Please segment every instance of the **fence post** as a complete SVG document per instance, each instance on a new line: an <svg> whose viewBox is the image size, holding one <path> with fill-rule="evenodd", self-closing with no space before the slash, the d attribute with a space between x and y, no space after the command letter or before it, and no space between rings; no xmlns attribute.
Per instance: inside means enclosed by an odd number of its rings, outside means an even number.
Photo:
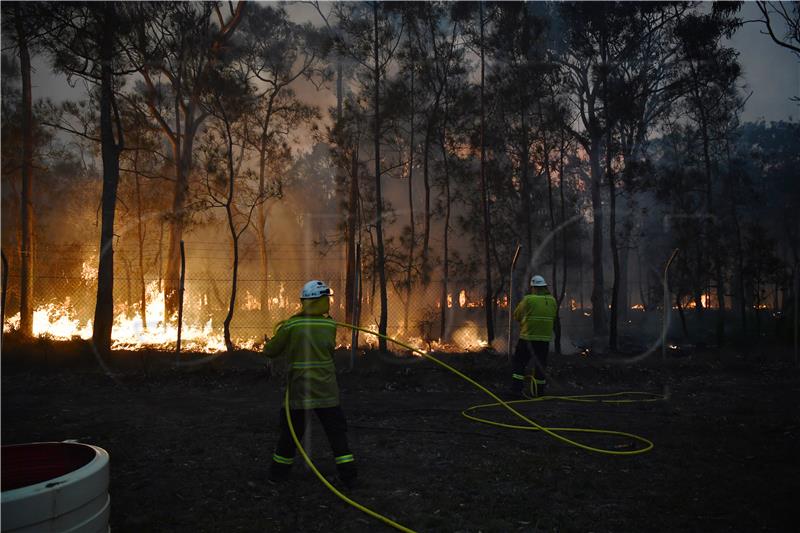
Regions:
<svg viewBox="0 0 800 533"><path fill-rule="evenodd" d="M0 252L0 254L2 257L2 294L0 298L0 327L4 327L5 313L5 305L7 292L8 274L8 262L6 257L4 253Z"/></svg>
<svg viewBox="0 0 800 533"><path fill-rule="evenodd" d="M671 312L671 304L668 283L668 271L671 264L678 252L677 248L673 250L673 251L664 268L664 276L663 285L664 289L663 298L663 307L664 309L662 321L662 336L661 340L662 358L662 363L666 361L666 345L669 323L670 323L669 316Z"/></svg>
<svg viewBox="0 0 800 533"><path fill-rule="evenodd" d="M353 311L352 316L354 325L358 326L360 315L360 278L361 274L360 263L360 243L356 244L356 251L354 277L354 281L352 309ZM350 366L350 370L354 369L357 351L358 331L354 329L351 332L351 343Z"/></svg>
<svg viewBox="0 0 800 533"><path fill-rule="evenodd" d="M180 356L181 350L181 336L182 328L183 306L184 294L185 272L185 256L184 241L181 239L180 244L181 268L180 272L179 289L178 313L177 334L177 345L176 356Z"/></svg>
<svg viewBox="0 0 800 533"><path fill-rule="evenodd" d="M509 282L508 307L508 334L507 341L508 361L511 362L512 352L511 345L512 327L513 301L513 272L522 246L518 244L511 264Z"/></svg>

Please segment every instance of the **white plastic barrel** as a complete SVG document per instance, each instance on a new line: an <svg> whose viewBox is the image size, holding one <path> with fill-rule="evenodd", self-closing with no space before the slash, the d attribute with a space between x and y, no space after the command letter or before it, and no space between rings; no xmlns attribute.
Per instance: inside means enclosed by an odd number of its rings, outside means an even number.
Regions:
<svg viewBox="0 0 800 533"><path fill-rule="evenodd" d="M82 533L104 533L109 531L110 497L108 493L109 479L109 454L101 448L85 444L66 442L44 442L36 443L2 446L2 464L1 523L3 532L28 533L36 531Z"/></svg>

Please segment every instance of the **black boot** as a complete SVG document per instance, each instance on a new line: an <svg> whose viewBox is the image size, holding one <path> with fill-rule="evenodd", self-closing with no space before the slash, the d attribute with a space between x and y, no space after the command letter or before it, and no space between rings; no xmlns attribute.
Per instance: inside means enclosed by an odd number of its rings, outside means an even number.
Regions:
<svg viewBox="0 0 800 533"><path fill-rule="evenodd" d="M356 487L358 474L355 462L351 461L346 463L337 464L337 470L338 476L341 481L348 489L352 489Z"/></svg>
<svg viewBox="0 0 800 533"><path fill-rule="evenodd" d="M286 482L288 480L291 468L291 465L282 464L277 462L273 461L270 467L268 480L273 484Z"/></svg>

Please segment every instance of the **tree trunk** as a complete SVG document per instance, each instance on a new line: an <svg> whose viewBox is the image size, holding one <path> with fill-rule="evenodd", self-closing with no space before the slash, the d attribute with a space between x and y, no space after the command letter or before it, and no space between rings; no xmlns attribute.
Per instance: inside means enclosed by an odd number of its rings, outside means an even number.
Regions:
<svg viewBox="0 0 800 533"><path fill-rule="evenodd" d="M223 117L225 124L226 131L228 174L228 194L225 205L228 227L230 232L233 254L231 291L229 300L228 311L223 323L224 337L227 352L232 353L235 348L232 342L230 330L230 326L234 314L237 292L239 259L238 240L239 236L233 218L233 207L232 207L235 191L235 173L233 159L233 141L230 129L230 125L227 118Z"/></svg>
<svg viewBox="0 0 800 533"><path fill-rule="evenodd" d="M561 342L562 333L561 329L560 312L561 304L565 298L567 283L568 262L567 249L567 235L564 228L561 232L562 246L562 269L561 288L557 299L558 307L558 311L554 328L555 332L554 348L556 353L560 355L562 353ZM565 147L562 141L559 151L559 188L561 219L561 224L564 224L566 220L564 186L564 167Z"/></svg>
<svg viewBox="0 0 800 533"><path fill-rule="evenodd" d="M485 87L484 28L485 24L483 3L481 0L480 5L480 135L481 152L480 173L481 198L483 215L483 234L485 282L484 306L487 334L487 341L490 345L494 339L494 306L491 275L490 248L490 225L487 183L485 174L486 166L485 139L485 98L484 91Z"/></svg>
<svg viewBox="0 0 800 533"><path fill-rule="evenodd" d="M618 298L619 304L617 308L617 316L618 320L627 321L630 313L631 298L629 285L630 281L629 268L630 247L628 245L631 235L627 223L619 240L620 246L618 250L619 264L619 277Z"/></svg>
<svg viewBox="0 0 800 533"><path fill-rule="evenodd" d="M189 187L189 175L191 171L192 159L192 147L196 128L194 115L190 113L191 105L185 118L185 131L183 135L183 145L178 141L172 146L176 163L176 179L173 191L173 201L169 227L169 238L167 252L167 263L164 277L165 293L165 320L170 321L177 311L180 269L180 242L183 238L183 232L186 220L185 205L188 197ZM176 129L180 132L180 123Z"/></svg>
<svg viewBox="0 0 800 533"><path fill-rule="evenodd" d="M610 244L612 254L613 276L610 316L609 346L612 350L616 350L617 346L617 340L618 316L617 311L619 304L619 291L620 273L619 254L616 231L616 201L615 180L611 167L610 146L606 146L606 169L609 191L609 207L610 213L609 222Z"/></svg>
<svg viewBox="0 0 800 533"><path fill-rule="evenodd" d="M708 129L708 123L705 112L695 86L695 94L701 121L701 131L703 147L703 155L706 178L706 203L707 201L706 209L708 217L707 226L708 229L706 239L711 239L711 233L713 229L714 222L713 197L713 181L712 166L710 154L710 141ZM716 325L716 334L718 347L721 347L724 341L724 287L722 275L722 259L721 254L717 253L714 262L714 274L716 285L716 291L718 303L718 309Z"/></svg>
<svg viewBox="0 0 800 533"><path fill-rule="evenodd" d="M423 149L423 174L424 196L424 217L422 253L422 273L424 282L427 283L430 278L429 265L429 246L431 222L432 217L430 204L431 194L431 190L429 178L429 160L433 123L433 118L429 115L425 135Z"/></svg>
<svg viewBox="0 0 800 533"><path fill-rule="evenodd" d="M32 336L33 332L33 216L32 193L33 171L33 126L31 76L31 64L26 33L22 21L23 16L19 3L15 7L15 17L17 40L19 51L22 86L22 118L21 122L22 144L22 160L21 177L22 183L21 198L20 273L20 332L26 336Z"/></svg>
<svg viewBox="0 0 800 533"><path fill-rule="evenodd" d="M410 233L409 234L409 249L408 260L406 270L406 298L404 304L404 326L406 335L410 335L409 319L411 295L412 293L412 275L414 259L415 239L415 225L414 212L413 189L414 141L414 82L415 78L414 65L415 67L413 55L412 56L410 88L410 99L411 104L410 117L409 163L408 182L409 224Z"/></svg>
<svg viewBox="0 0 800 533"><path fill-rule="evenodd" d="M103 32L100 37L101 75L100 114L101 146L103 170L101 233L99 255L97 296L94 317L93 340L94 345L100 353L106 353L110 350L113 321L113 246L115 209L119 176L119 154L123 147L123 133L118 115L116 116L117 136L115 140L112 122L112 112L116 111L113 91L112 68L115 22L115 7L112 2L103 4Z"/></svg>
<svg viewBox="0 0 800 533"><path fill-rule="evenodd" d="M610 312L609 337L609 347L612 351L617 349L617 314L619 290L619 259L616 229L616 201L615 178L611 167L612 153L612 118L609 114L608 71L611 67L608 63L608 42L607 27L604 23L601 42L601 53L603 65L605 66L603 78L604 107L606 139L605 146L605 173L609 191L609 227L610 245L612 257L613 275Z"/></svg>
<svg viewBox="0 0 800 533"><path fill-rule="evenodd" d="M603 209L601 193L602 181L602 172L600 166L599 137L592 140L589 153L591 168L591 199L593 211L593 229L592 252L593 287L591 296L593 325L593 335L595 339L603 337L607 331L606 312L604 293L603 242Z"/></svg>
<svg viewBox="0 0 800 533"><path fill-rule="evenodd" d="M380 139L380 110L379 106L380 86L379 44L378 33L378 6L376 1L373 6L374 40L374 98L375 114L374 137L376 197L376 230L377 252L377 264L380 287L380 307L379 334L385 336L387 332L388 313L388 302L386 282L385 259L382 222L383 212L383 202L381 184ZM387 340L383 337L379 338L379 351L383 353L387 352Z"/></svg>
<svg viewBox="0 0 800 533"><path fill-rule="evenodd" d="M346 317L350 324L355 324L357 320L356 311L356 288L358 284L356 271L359 267L357 259L357 239L359 230L358 217L359 208L358 204L359 194L359 172L357 142L352 145L350 181L347 220L347 253L346 290Z"/></svg>
<svg viewBox="0 0 800 533"><path fill-rule="evenodd" d="M271 92L261 131L259 149L259 197L260 203L257 208L257 218L258 224L256 230L259 248L259 257L262 274L261 291L261 311L268 326L270 321L269 304L269 262L267 246L267 235L268 211L265 201L267 193L266 186L266 171L269 129L276 92Z"/></svg>
<svg viewBox="0 0 800 533"><path fill-rule="evenodd" d="M256 236L258 241L259 255L259 261L261 273L261 295L260 299L261 305L261 313L264 317L268 327L270 320L269 276L269 257L267 245L267 213L266 208L263 203L257 207L257 221Z"/></svg>
<svg viewBox="0 0 800 533"><path fill-rule="evenodd" d="M445 111L443 119L441 139L441 144L444 170L445 208L445 216L443 232L443 263L442 300L440 323L440 342L446 342L446 333L448 301L449 269L449 227L451 212L451 203L450 180L446 143L446 129L447 107L445 103Z"/></svg>
<svg viewBox="0 0 800 533"><path fill-rule="evenodd" d="M138 271L140 286L140 317L142 321L143 330L147 330L147 312L146 289L144 257L145 233L144 223L142 217L142 205L140 181L140 177L138 174L138 148L135 153L134 165L135 175L135 181L137 205L137 233L138 255Z"/></svg>

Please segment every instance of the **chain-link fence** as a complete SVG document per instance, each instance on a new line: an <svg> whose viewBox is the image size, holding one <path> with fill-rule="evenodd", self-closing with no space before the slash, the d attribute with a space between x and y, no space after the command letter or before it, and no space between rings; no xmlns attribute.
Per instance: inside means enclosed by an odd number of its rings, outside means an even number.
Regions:
<svg viewBox="0 0 800 533"><path fill-rule="evenodd" d="M244 346L254 346L273 334L274 327L300 309L299 296L303 284L310 279L323 279L333 288L331 315L344 322L346 316L344 268L343 257L324 256L308 257L311 253L304 251L305 255L284 253L270 258L267 278L258 264L245 254L239 268L236 295L230 329L235 343ZM34 334L62 338L90 336L96 296L96 249L83 246L72 247L43 245L37 248L33 284ZM168 346L176 340L175 315L165 315L164 291L164 259L153 249L143 251L140 266L138 250L118 249L115 253L114 301L115 305L115 324L112 334L120 346L143 344ZM209 243L186 245L186 273L183 303L182 340L188 349L222 349L223 324L229 311L232 284L232 263ZM433 281L424 286L414 286L409 297L407 291L388 285L388 331L406 340L415 339L420 343L439 340L441 332L441 282ZM477 295L453 296L454 285L446 315L448 334L471 321L473 340L461 333L463 344L476 344L486 334L476 325L482 323L481 310L473 307ZM368 277L362 275L360 299L354 303L360 309L358 325L377 330L380 314L380 288ZM7 330L19 325L20 269L12 256L7 289L5 326ZM350 333L342 331L341 344L350 344ZM361 344L372 344L375 338L359 338ZM462 286L477 286L473 281Z"/></svg>
<svg viewBox="0 0 800 533"><path fill-rule="evenodd" d="M342 322L346 319L345 257L331 253L322 255L311 249L299 248L271 254L265 278L263 266L257 259L257 252L244 251L239 267L236 295L230 329L235 345L253 348L263 342L264 336L272 336L275 326L300 310L299 297L303 284L310 279L322 279L333 288L331 315ZM486 346L487 332L483 300L484 280L450 278L445 292L443 279L413 283L410 292L401 281L390 280L387 286L387 332L391 336L425 349L476 350ZM34 334L57 338L90 337L96 297L96 249L82 245L70 246L45 245L37 248L33 286ZM115 274L114 285L115 323L112 334L117 347L156 346L172 348L177 336L174 314L165 319L164 288L165 261L157 249L115 249ZM183 346L187 349L223 350L223 325L229 310L232 281L232 264L222 244L201 242L186 244L186 266L182 329ZM358 292L353 303L358 312L353 320L357 325L376 331L380 320L380 287L376 276L361 271ZM19 326L19 263L11 260L6 303L5 330ZM506 351L509 319L507 291L500 291L494 316L495 334L494 348ZM588 336L590 325L576 305L577 296L565 298L564 317L572 317L570 331L577 337ZM377 345L377 337L361 334L357 342L362 346ZM351 345L351 332L341 329L339 344Z"/></svg>

